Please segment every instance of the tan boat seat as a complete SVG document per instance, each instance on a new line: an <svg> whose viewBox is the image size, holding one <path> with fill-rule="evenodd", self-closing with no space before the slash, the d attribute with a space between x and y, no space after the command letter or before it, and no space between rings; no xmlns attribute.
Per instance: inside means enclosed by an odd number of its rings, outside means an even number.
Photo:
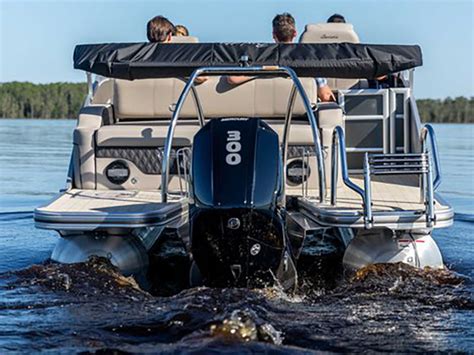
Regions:
<svg viewBox="0 0 474 355"><path fill-rule="evenodd" d="M300 43L340 43L344 42L353 43L361 43L357 34L354 30L353 25L348 23L320 23L318 24L309 24L305 26L305 29L300 38Z"/></svg>
<svg viewBox="0 0 474 355"><path fill-rule="evenodd" d="M199 39L197 37L191 36L172 36L171 39L171 43L199 43Z"/></svg>
<svg viewBox="0 0 474 355"><path fill-rule="evenodd" d="M168 129L168 126L156 126L124 125L115 125L111 126L104 126L99 129L96 134L96 145L99 147L163 147L164 145ZM311 128L307 122L293 122L290 129L290 145L312 145L313 141ZM194 136L200 128L197 124L177 125L173 145L174 146L182 147L191 145ZM284 126L283 122L274 122L269 124L276 132L282 141L283 136Z"/></svg>
<svg viewBox="0 0 474 355"><path fill-rule="evenodd" d="M232 117L247 117L280 118L284 117L286 113L288 100L292 84L291 79L281 78L262 79L252 80L239 86L232 86L228 84L226 79L222 77L210 77L207 81L196 86L198 94L203 110L205 118ZM116 119L120 122L128 121L159 120L169 120L185 84L184 80L171 78L164 79L145 79L132 81L124 80L114 80L113 101ZM182 108L180 118L197 118L197 112L191 93ZM312 104L316 103L317 98L315 81L311 78L303 78L301 81L308 97ZM306 114L301 98L298 96L295 103L294 112L295 116Z"/></svg>
<svg viewBox="0 0 474 355"><path fill-rule="evenodd" d="M344 23L324 23L320 24L309 24L305 26L305 29L299 40L302 43L339 43L343 42L354 43L360 43L359 37L355 31L352 24ZM353 79L331 78L327 78L328 86L333 90L360 89L369 87L366 79Z"/></svg>
<svg viewBox="0 0 474 355"><path fill-rule="evenodd" d="M168 126L151 126L129 125L114 125L110 126L103 126L97 131L96 138L96 144L100 147L163 147L164 145L168 130ZM173 145L181 147L190 146L194 136L199 129L199 125L193 124L188 125L180 125L176 127L174 138Z"/></svg>

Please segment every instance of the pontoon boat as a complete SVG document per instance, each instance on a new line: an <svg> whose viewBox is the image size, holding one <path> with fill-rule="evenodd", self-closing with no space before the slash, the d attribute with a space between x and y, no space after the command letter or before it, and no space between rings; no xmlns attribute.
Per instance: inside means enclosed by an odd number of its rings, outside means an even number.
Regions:
<svg viewBox="0 0 474 355"><path fill-rule="evenodd" d="M361 44L349 24L308 25L298 44L198 43L194 37L167 44L149 43L78 45L74 54L74 67L88 72L89 94L80 112L74 134L73 149L66 188L52 201L34 211L37 228L57 230L61 237L52 254L52 259L62 263L82 262L92 255L107 257L126 274L137 274L147 269L149 253L164 234L174 233L183 240L192 261L191 282L215 286L252 286L277 280L286 288L294 287L297 281L296 265L307 235L324 231L337 237L345 246L344 265L350 271L372 263L402 262L418 267L443 268L443 262L440 252L432 237L432 229L451 226L454 210L435 192L441 181L438 152L432 126L421 125L413 92L413 72L422 62L419 46ZM318 103L315 77L327 77L337 97L337 103ZM233 86L227 84L226 75L247 75L255 78L241 85ZM207 82L195 84L197 76L208 76ZM376 84L379 77L386 78L384 85Z"/></svg>

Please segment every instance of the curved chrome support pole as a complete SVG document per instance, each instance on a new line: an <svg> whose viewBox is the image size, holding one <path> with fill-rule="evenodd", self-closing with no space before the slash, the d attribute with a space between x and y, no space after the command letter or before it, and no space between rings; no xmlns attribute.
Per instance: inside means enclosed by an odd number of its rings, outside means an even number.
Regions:
<svg viewBox="0 0 474 355"><path fill-rule="evenodd" d="M165 146L162 164L161 186L162 194L162 202L165 203L167 202L168 187L169 177L169 163L172 146L172 143L177 122L179 115L190 90L191 90L194 85L195 79L202 73L202 69L196 69L193 73L186 84L179 98L172 116L165 143Z"/></svg>
<svg viewBox="0 0 474 355"><path fill-rule="evenodd" d="M364 189L353 183L349 176L346 155L345 137L343 128L340 126L336 126L333 132L332 144L331 165L332 169L331 174L331 203L334 207L337 202L337 193L338 165L338 155L339 155L342 177L344 184L349 188L357 193L362 198L364 211L364 217L367 228L370 228L372 218L370 190L370 172L368 169L369 176L368 181L364 176L364 180L367 181L369 186L364 186ZM365 163L364 165L364 175L366 174ZM367 199L367 192L369 197Z"/></svg>
<svg viewBox="0 0 474 355"><path fill-rule="evenodd" d="M331 186L331 204L335 205L337 197L337 176L338 172L337 163L338 156L337 151L338 149L341 162L342 178L345 185L360 195L364 201L364 190L354 183L352 181L349 177L347 161L346 157L346 153L345 136L343 128L340 126L336 126L333 131L332 148L332 162L331 166L336 168L332 169L331 181L333 182Z"/></svg>
<svg viewBox="0 0 474 355"><path fill-rule="evenodd" d="M425 202L426 208L426 218L427 228L431 228L435 220L434 205L434 198L433 179L432 170L430 164L428 164L427 169L427 174L426 172L427 177L426 196Z"/></svg>
<svg viewBox="0 0 474 355"><path fill-rule="evenodd" d="M326 195L326 188L324 160L323 158L321 141L318 123L308 98L300 81L295 72L291 68L283 67L282 68L290 77L293 80L294 86L302 99L307 113L311 128L316 152L316 157L318 165L319 189L319 202L324 204ZM287 146L289 127L291 123L291 116L286 118L284 130L285 134L284 139L284 146Z"/></svg>
<svg viewBox="0 0 474 355"><path fill-rule="evenodd" d="M368 229L372 228L373 224L372 208L371 193L371 173L370 169L368 153L365 153L364 160L364 189L365 193L364 204L364 213L365 217L364 218L365 228Z"/></svg>
<svg viewBox="0 0 474 355"><path fill-rule="evenodd" d="M179 98L172 116L166 139L162 167L162 180L161 184L162 196L162 202L166 203L167 199L169 176L169 163L173 137L179 115L189 92L192 88L195 80L199 75L206 73L216 75L223 75L235 73L242 75L250 75L261 74L268 75L283 74L288 76L292 79L294 86L301 97L309 119L316 151L316 156L318 163L320 202L324 202L326 193L325 184L324 164L320 137L318 125L308 98L300 81L296 74L291 68L270 66L269 67L262 66L258 67L205 67L196 69L188 80ZM288 113L284 131L288 132L288 126L291 120L291 114ZM284 137L283 147L286 147L288 139Z"/></svg>
<svg viewBox="0 0 474 355"><path fill-rule="evenodd" d="M196 105L198 115L199 123L200 121L200 125L202 128L205 124L205 121L201 103L195 85L192 85L191 88L195 105Z"/></svg>
<svg viewBox="0 0 474 355"><path fill-rule="evenodd" d="M435 132L432 126L427 124L421 128L420 135L421 152L427 155L428 159L426 178L423 179L423 188L425 196L426 216L427 227L432 227L434 220L435 222L434 203L434 190L437 189L441 182L441 175L439 159L439 155L437 147ZM432 161L434 165L435 178L433 180L433 170L429 158L427 144L427 138L430 137Z"/></svg>
<svg viewBox="0 0 474 355"><path fill-rule="evenodd" d="M428 153L427 146L427 141L428 136L430 138L431 148L431 152L433 160L435 172L435 177L433 183L433 187L435 191L438 188L442 180L440 165L439 161L439 155L437 145L435 132L433 128L430 124L425 124L421 129L420 133L421 153Z"/></svg>
<svg viewBox="0 0 474 355"><path fill-rule="evenodd" d="M290 92L287 110L285 118L285 123L288 122L288 124L285 124L283 134L282 154L283 160L283 168L284 172L283 177L283 188L285 189L286 184L287 172L287 159L288 145L290 128L293 112L294 105L296 97L296 86L293 84ZM285 191L286 194L286 190Z"/></svg>

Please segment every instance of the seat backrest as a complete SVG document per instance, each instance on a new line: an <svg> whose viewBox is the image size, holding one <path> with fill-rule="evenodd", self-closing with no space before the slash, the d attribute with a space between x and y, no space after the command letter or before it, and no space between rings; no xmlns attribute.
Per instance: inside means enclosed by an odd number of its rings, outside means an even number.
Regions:
<svg viewBox="0 0 474 355"><path fill-rule="evenodd" d="M354 30L352 24L344 23L322 23L320 24L309 24L305 26L305 29L300 38L300 43L340 43L344 42L353 43L361 43L357 34Z"/></svg>
<svg viewBox="0 0 474 355"><path fill-rule="evenodd" d="M229 85L225 77L209 77L207 81L196 86L205 118L232 117L247 117L280 118L285 116L289 97L293 81L284 78L256 79L237 86ZM146 120L155 119L170 119L175 105L185 85L185 81L181 79L167 78L165 79L144 79L131 81L118 79L114 81L113 96L112 102L114 106L116 118L120 121ZM304 78L300 80L312 105L317 102L316 84L312 78ZM182 109L180 117L185 118L197 118L197 113L192 94L190 92ZM296 116L305 114L306 112L301 99L298 94L293 112Z"/></svg>
<svg viewBox="0 0 474 355"><path fill-rule="evenodd" d="M354 43L360 43L359 38L357 34L354 30L352 24L344 23L325 23L323 24L308 24L300 38L300 43L339 43L343 42ZM354 88L365 88L367 82L356 79L327 78L329 87L334 90L342 90Z"/></svg>
<svg viewBox="0 0 474 355"><path fill-rule="evenodd" d="M191 36L172 36L171 41L171 43L199 43L199 39L197 37Z"/></svg>

